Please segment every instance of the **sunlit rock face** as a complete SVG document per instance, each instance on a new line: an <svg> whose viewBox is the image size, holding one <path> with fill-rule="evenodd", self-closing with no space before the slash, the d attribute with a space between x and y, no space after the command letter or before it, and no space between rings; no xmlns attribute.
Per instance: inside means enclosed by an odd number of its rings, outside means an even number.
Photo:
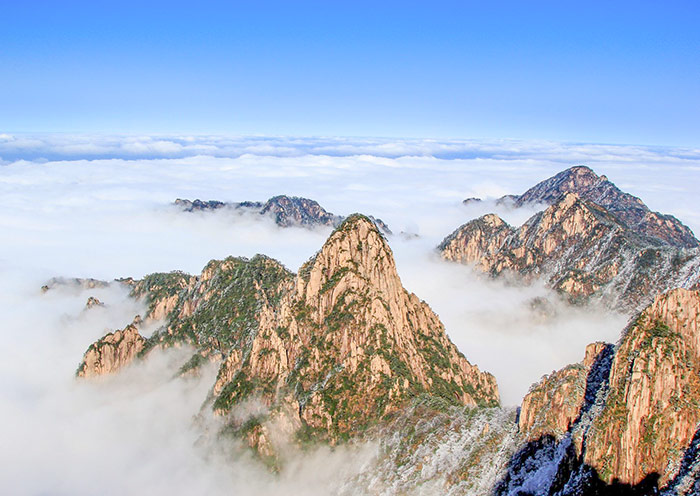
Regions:
<svg viewBox="0 0 700 496"><path fill-rule="evenodd" d="M131 363L144 348L146 339L138 333L136 325L130 324L126 328L108 334L91 345L84 355L83 360L77 370L78 377L91 377L115 373Z"/></svg>
<svg viewBox="0 0 700 496"><path fill-rule="evenodd" d="M658 238L645 235L637 228L631 228L605 208L572 192L566 192L545 210L534 215L518 228L509 226L497 216L490 214L463 225L441 243L438 248L442 257L448 260L472 265L494 276L509 272L520 274L526 280L544 278L550 286L566 296L573 303L600 301L607 306L624 311L637 311L650 303L653 295L674 287L692 287L700 282L700 255L697 249L676 248Z"/></svg>
<svg viewBox="0 0 700 496"><path fill-rule="evenodd" d="M698 248L700 244L690 229L673 216L653 212L638 198L622 191L605 176L599 176L587 166L576 166L561 172L556 175L537 184L521 195L512 195L501 200L512 201L515 206L542 203L551 205L558 201L561 196L567 193L575 193L581 198L592 202L602 207L615 216L630 229L668 245L680 248Z"/></svg>
<svg viewBox="0 0 700 496"><path fill-rule="evenodd" d="M589 346L583 363L569 366L544 378L532 388L523 401L519 425L524 445L512 460L508 475L499 487L499 494L516 494L529 488L538 488L538 494L638 494L657 494L659 489L669 494L692 494L699 481L698 428L700 421L700 335L697 330L700 313L700 292L676 289L659 296L627 327L618 346L595 343Z"/></svg>
<svg viewBox="0 0 700 496"><path fill-rule="evenodd" d="M660 475L659 483L663 485L676 475L684 451L688 447L700 421L700 334L697 329L700 315L700 292L678 289L657 297L651 306L642 312L634 324L628 329L616 351L610 374L608 397L601 412L595 419L588 434L584 461L598 471L605 482L615 479L625 483L636 484L653 472Z"/></svg>
<svg viewBox="0 0 700 496"><path fill-rule="evenodd" d="M402 288L391 250L374 222L361 215L352 215L335 230L319 252L294 275L273 259L258 255L252 259L232 258L210 262L198 277L181 273L155 274L138 281L129 281L134 295L145 299L148 309L144 320L165 319L169 323L144 342L138 353L145 356L151 348L188 344L197 350L181 371L190 373L208 361L222 361L208 404L222 416L247 401L262 402L266 413L253 421L231 425L229 430L247 439L264 456L273 456L272 431L305 439L326 439L333 443L359 434L407 405L420 395L435 396L453 405L494 406L500 403L495 378L469 363L449 340L440 321L427 304Z"/></svg>

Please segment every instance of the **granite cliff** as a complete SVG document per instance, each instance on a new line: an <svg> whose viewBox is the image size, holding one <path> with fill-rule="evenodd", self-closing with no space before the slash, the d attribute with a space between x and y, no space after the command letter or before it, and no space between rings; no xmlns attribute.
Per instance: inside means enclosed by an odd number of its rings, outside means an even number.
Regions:
<svg viewBox="0 0 700 496"><path fill-rule="evenodd" d="M524 398L518 424L524 445L514 456L508 474L497 490L499 494L579 495L584 494L683 494L695 494L699 483L698 427L700 422L700 335L697 330L700 313L700 292L677 289L658 296L653 303L638 315L625 331L617 346L595 343L589 346L583 363L572 365L544 377Z"/></svg>
<svg viewBox="0 0 700 496"><path fill-rule="evenodd" d="M468 362L450 341L440 321L427 304L402 288L390 247L374 223L364 216L352 215L335 230L319 252L294 274L269 257L257 256L252 259L234 258L210 262L198 277L182 273L156 274L131 282L133 296L144 299L148 309L143 321L162 319L167 323L146 340L132 326L122 333L134 343L116 359L112 358L125 340L109 334L88 348L78 375L90 376L112 372L158 347L189 345L197 350L183 367L182 372L191 373L208 360L221 363L218 376L205 407L222 416L248 401L263 403L265 413L244 421L231 420L224 430L246 440L264 457L274 457L273 430L296 440L321 439L334 443L360 434L405 407L422 394L437 397L452 405L495 406L500 402L495 379Z"/></svg>

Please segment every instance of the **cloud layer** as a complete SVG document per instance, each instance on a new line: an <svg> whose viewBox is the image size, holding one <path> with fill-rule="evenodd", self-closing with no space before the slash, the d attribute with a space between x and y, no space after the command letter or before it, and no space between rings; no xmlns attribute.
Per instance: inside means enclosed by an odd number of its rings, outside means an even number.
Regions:
<svg viewBox="0 0 700 496"><path fill-rule="evenodd" d="M181 487L195 493L215 493L214 487L246 494L275 494L281 481L298 492L313 486L323 495L339 480L317 476L319 463L336 463L339 468L358 456L312 454L298 461L299 477L289 473L270 480L251 461L217 451L192 449L201 435L192 425L209 381L169 382L179 356L166 354L125 376L94 384L76 384L72 375L86 346L109 329L125 326L141 309L116 287L94 292L111 305L84 312L86 292L56 291L42 295L37 288L52 276L75 276L108 279L178 269L197 274L209 259L264 253L280 260L294 271L321 246L331 230L281 229L268 219L225 212L184 214L169 206L174 199L263 200L277 194L301 195L317 200L327 209L342 216L357 211L383 218L397 235L389 238L404 285L430 304L445 324L448 334L470 360L497 376L505 404L517 404L527 388L543 374L582 358L584 346L595 339L616 340L627 316L568 307L540 285L525 287L487 279L467 268L438 260L432 248L465 221L494 209L508 221L519 225L533 210L504 210L488 202L464 207L460 200L473 196L489 198L519 192L569 166L584 162L629 192L640 196L652 209L676 215L698 233L700 216L693 207L700 184L700 149L655 149L647 147L545 143L366 139L325 139L182 137L29 136L0 134L0 228L5 236L0 251L0 307L4 320L0 358L1 436L8 444L0 464L0 483L26 493L89 494L107 480L116 495L147 486L157 495ZM535 304L544 297L551 301L545 313ZM133 470L129 480L114 472L123 467ZM158 482L163 474L174 474L169 483ZM401 236L401 232L421 235L417 240Z"/></svg>

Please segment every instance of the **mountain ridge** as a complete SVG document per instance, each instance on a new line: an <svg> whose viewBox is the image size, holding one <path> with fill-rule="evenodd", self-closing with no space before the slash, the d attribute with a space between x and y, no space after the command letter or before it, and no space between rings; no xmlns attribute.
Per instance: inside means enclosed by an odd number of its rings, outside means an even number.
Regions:
<svg viewBox="0 0 700 496"><path fill-rule="evenodd" d="M437 248L442 257L446 260L473 265L482 271L497 276L505 272L516 272L527 280L543 277L549 286L563 294L572 302L579 303L598 300L613 308L625 311L638 311L649 303L653 295L675 287L692 287L700 282L700 250L677 248L629 227L616 216L603 207L572 192L566 192L543 211L536 213L518 228L510 226L494 214L488 214L463 225L446 238Z"/></svg>
<svg viewBox="0 0 700 496"><path fill-rule="evenodd" d="M180 273L153 274L140 281L131 281L134 295L145 299L148 309L143 321L166 318L168 323L146 340L138 354L130 354L121 366L148 355L153 348L187 344L198 349L181 371L191 373L208 360L220 361L219 373L205 406L222 416L249 399L264 403L267 413L252 423L229 423L228 431L246 439L264 457L274 457L275 450L270 441L270 423L284 423L290 436L307 436L336 443L357 435L422 394L434 395L456 405L499 405L496 379L469 363L449 339L439 319L425 302L403 289L389 245L374 223L364 215L350 215L331 235L321 249L295 275L270 258L259 255L250 260L233 258L208 263L199 277ZM100 374L89 365L101 362L92 355L109 344L104 338L92 345L79 369L86 376Z"/></svg>
<svg viewBox="0 0 700 496"><path fill-rule="evenodd" d="M587 166L579 165L565 170L537 184L520 195L508 195L496 201L503 203L511 202L517 207L540 203L551 205L567 192L575 193L580 197L598 204L617 217L631 229L669 245L681 248L698 248L700 244L690 229L673 216L652 211L637 197L622 191L604 175L599 176Z"/></svg>
<svg viewBox="0 0 700 496"><path fill-rule="evenodd" d="M179 198L172 204L186 212L203 212L224 209L229 209L248 212L271 217L279 227L300 226L304 227L323 226L337 227L344 221L345 217L328 212L316 201L302 197L282 195L277 195L264 202L251 201L237 202L225 202L216 200L204 201L197 199L192 201ZM387 234L393 234L388 225L380 219L372 216L368 216L378 227L381 231Z"/></svg>

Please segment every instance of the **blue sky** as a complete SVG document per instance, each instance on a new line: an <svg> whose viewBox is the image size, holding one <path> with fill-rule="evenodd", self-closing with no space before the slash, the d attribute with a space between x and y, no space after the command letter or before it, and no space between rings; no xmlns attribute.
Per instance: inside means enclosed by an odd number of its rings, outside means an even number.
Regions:
<svg viewBox="0 0 700 496"><path fill-rule="evenodd" d="M700 3L692 1L544 2L208 2L19 2L4 0L0 20L0 131L13 132L206 133L547 139L570 141L700 146Z"/></svg>

